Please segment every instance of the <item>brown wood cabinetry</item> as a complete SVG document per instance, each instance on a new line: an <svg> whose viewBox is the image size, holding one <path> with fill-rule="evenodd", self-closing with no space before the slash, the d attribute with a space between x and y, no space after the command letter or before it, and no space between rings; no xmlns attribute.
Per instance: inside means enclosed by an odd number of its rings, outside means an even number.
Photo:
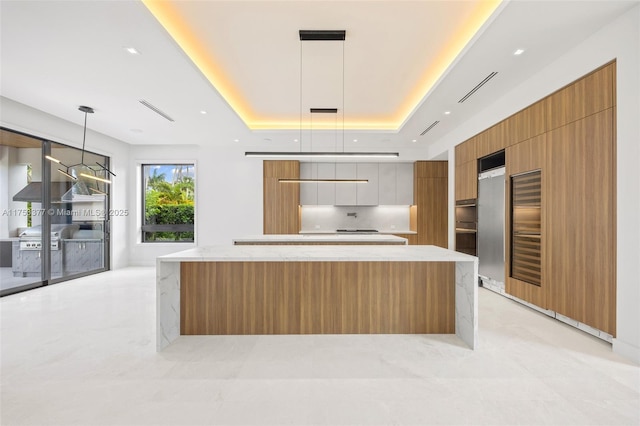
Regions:
<svg viewBox="0 0 640 426"><path fill-rule="evenodd" d="M185 262L181 263L180 310L180 333L184 335L239 334L285 334L432 333L443 334L455 332L455 271L454 262Z"/></svg>
<svg viewBox="0 0 640 426"><path fill-rule="evenodd" d="M603 110L610 108L614 105L615 79L615 63L611 63L598 69L592 73L548 96L545 100L547 130L552 130L586 117Z"/></svg>
<svg viewBox="0 0 640 426"><path fill-rule="evenodd" d="M457 166L470 161L474 161L478 158L477 153L477 137L474 137L460 144L455 147L455 162L456 166Z"/></svg>
<svg viewBox="0 0 640 426"><path fill-rule="evenodd" d="M456 166L455 171L455 197L456 201L461 200L473 199L477 198L477 183L478 179L477 168L477 161L473 160L460 165Z"/></svg>
<svg viewBox="0 0 640 426"><path fill-rule="evenodd" d="M616 279L615 166L616 62L611 62L504 120L456 147L455 200L477 198L477 159L504 149L508 185L506 193L506 243L505 287L507 293L543 308L549 309L615 336L616 332ZM512 277L511 265L513 258L511 234L515 226L511 206L512 176L540 169L541 188L540 215L540 244L531 244L527 249L538 247L541 253L539 282L532 284L538 278L529 276L527 282ZM472 141L476 156L470 160Z"/></svg>
<svg viewBox="0 0 640 426"><path fill-rule="evenodd" d="M505 136L507 132L507 126L504 120L502 121L482 133L479 139L480 142L477 149L478 158L481 158L499 151L505 148L506 145Z"/></svg>
<svg viewBox="0 0 640 426"><path fill-rule="evenodd" d="M448 178L448 161L418 161L414 163L414 177L419 178Z"/></svg>
<svg viewBox="0 0 640 426"><path fill-rule="evenodd" d="M615 336L615 265L616 261L615 220L615 152L613 107L549 132L547 142L546 163L547 177L544 188L549 208L546 209L545 258L544 280L550 284L549 307L562 314Z"/></svg>
<svg viewBox="0 0 640 426"><path fill-rule="evenodd" d="M279 183L277 179L286 178L291 178L296 179L300 177L299 172L299 161L285 161L265 160L263 163L263 234L296 234L300 231L299 208L299 184L295 183Z"/></svg>
<svg viewBox="0 0 640 426"><path fill-rule="evenodd" d="M414 166L414 202L416 206L417 235L416 239L418 245L436 245L444 248L448 247L448 233L447 229L448 223L448 161L417 161Z"/></svg>

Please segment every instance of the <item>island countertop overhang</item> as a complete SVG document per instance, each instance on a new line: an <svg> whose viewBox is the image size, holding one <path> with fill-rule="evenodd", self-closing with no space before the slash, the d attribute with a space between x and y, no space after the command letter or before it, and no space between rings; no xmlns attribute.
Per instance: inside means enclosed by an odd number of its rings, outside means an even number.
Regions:
<svg viewBox="0 0 640 426"><path fill-rule="evenodd" d="M270 246L227 246L226 245L198 247L158 257L157 262L235 262L249 261L260 262L315 262L319 261L360 262L414 262L418 261L435 262L478 262L476 257L434 246L422 246L418 245L408 246L377 246L373 245L361 246L326 246L304 245Z"/></svg>

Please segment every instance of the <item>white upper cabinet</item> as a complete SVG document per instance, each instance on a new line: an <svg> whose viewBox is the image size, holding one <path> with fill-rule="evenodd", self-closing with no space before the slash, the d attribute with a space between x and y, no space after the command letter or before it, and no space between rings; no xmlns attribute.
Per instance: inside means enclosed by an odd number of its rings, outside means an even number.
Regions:
<svg viewBox="0 0 640 426"><path fill-rule="evenodd" d="M356 172L357 179L367 179L369 183L361 183L356 185L356 205L363 206L373 206L378 205L379 179L378 163L356 163L357 174Z"/></svg>
<svg viewBox="0 0 640 426"><path fill-rule="evenodd" d="M300 162L300 175L302 179L367 179L368 183L357 184L353 183L342 184L324 183L300 183L300 204L305 205L372 206L379 205L413 205L413 163L320 163Z"/></svg>
<svg viewBox="0 0 640 426"><path fill-rule="evenodd" d="M300 205L335 205L335 184L331 183L300 183ZM331 163L320 163L300 162L300 179L335 179L335 164Z"/></svg>
<svg viewBox="0 0 640 426"><path fill-rule="evenodd" d="M396 163L396 200L395 204L400 205L413 205L413 199L414 167L413 163Z"/></svg>
<svg viewBox="0 0 640 426"><path fill-rule="evenodd" d="M379 163L379 205L413 205L413 163Z"/></svg>
<svg viewBox="0 0 640 426"><path fill-rule="evenodd" d="M320 205L334 205L336 198L336 184L332 183L317 183L317 204ZM318 177L320 179L334 179L336 174L335 163L317 163ZM313 184L305 184L308 185L315 185Z"/></svg>
<svg viewBox="0 0 640 426"><path fill-rule="evenodd" d="M317 193L318 185L314 183L300 183L300 205L313 205L317 204ZM317 163L301 162L300 165L300 179L312 179L316 177L317 173Z"/></svg>
<svg viewBox="0 0 640 426"><path fill-rule="evenodd" d="M378 189L379 195L379 205L396 205L396 163L379 163L379 185Z"/></svg>
<svg viewBox="0 0 640 426"><path fill-rule="evenodd" d="M335 204L340 205L353 206L357 204L357 191L355 183L342 183L336 184L335 195ZM357 167L355 163L336 163L336 179L357 179Z"/></svg>

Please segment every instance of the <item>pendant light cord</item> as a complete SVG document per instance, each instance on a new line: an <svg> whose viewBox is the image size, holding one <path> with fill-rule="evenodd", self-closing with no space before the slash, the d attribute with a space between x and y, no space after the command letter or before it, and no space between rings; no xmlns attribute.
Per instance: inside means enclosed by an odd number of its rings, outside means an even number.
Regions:
<svg viewBox="0 0 640 426"><path fill-rule="evenodd" d="M84 161L85 145L86 140L87 120L87 116L88 112L86 111L85 110L84 127L83 138L82 153L81 160L81 164L84 165Z"/></svg>

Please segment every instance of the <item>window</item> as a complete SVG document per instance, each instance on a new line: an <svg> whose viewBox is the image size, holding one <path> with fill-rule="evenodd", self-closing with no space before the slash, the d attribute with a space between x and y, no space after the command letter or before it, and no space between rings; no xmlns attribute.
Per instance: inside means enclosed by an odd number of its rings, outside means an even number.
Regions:
<svg viewBox="0 0 640 426"><path fill-rule="evenodd" d="M194 210L195 168L194 164L143 164L142 169L143 199L142 242L194 242Z"/></svg>

